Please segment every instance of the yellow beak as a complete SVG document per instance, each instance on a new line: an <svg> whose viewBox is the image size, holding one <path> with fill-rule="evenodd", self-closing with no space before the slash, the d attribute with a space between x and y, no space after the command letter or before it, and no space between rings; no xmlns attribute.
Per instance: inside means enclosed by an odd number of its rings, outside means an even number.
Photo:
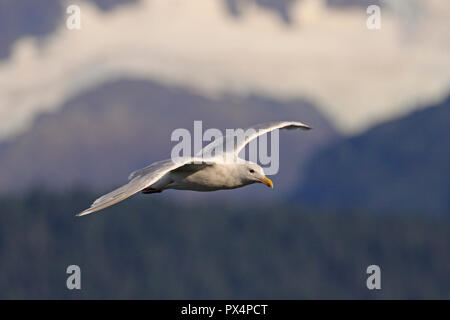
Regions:
<svg viewBox="0 0 450 320"><path fill-rule="evenodd" d="M265 177L261 179L258 179L264 184L269 187L273 189L273 183L269 178Z"/></svg>

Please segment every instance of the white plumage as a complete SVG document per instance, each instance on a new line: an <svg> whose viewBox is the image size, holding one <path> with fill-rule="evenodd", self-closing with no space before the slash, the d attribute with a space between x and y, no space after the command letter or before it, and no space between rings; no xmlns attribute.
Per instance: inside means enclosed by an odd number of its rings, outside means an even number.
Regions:
<svg viewBox="0 0 450 320"><path fill-rule="evenodd" d="M140 191L147 193L157 193L167 189L202 191L211 191L237 188L257 182L263 183L273 188L272 181L265 176L262 168L255 163L236 158L240 151L252 140L264 134L277 129L312 129L301 122L282 121L256 125L246 130L252 133L244 139L236 141L235 136L224 136L207 145L195 158L181 159L175 161L171 159L156 162L144 168L131 173L129 177L129 183L95 200L91 207L76 215L83 216L104 209L129 197ZM227 149L229 139L233 139L231 149ZM214 156L210 155L214 149ZM232 154L231 158L226 156Z"/></svg>

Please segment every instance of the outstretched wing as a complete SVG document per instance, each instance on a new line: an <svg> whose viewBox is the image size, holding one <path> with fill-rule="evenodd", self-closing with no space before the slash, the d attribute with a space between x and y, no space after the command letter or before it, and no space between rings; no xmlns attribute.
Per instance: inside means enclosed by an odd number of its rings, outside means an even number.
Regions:
<svg viewBox="0 0 450 320"><path fill-rule="evenodd" d="M308 130L312 128L307 125L300 122L290 121L278 121L267 123L259 124L249 128L242 132L242 135L236 134L224 136L215 140L203 148L197 156L200 156L208 158L214 152L216 157L223 153L233 153L235 158L243 148L252 140L266 133L279 129L299 129Z"/></svg>
<svg viewBox="0 0 450 320"><path fill-rule="evenodd" d="M101 197L94 201L91 207L76 215L78 216L83 216L103 209L124 200L147 187L151 186L167 173L171 171L187 165L193 165L197 164L202 165L201 160L193 158L189 159L183 159L174 162L170 159L156 162L145 168L133 172L129 177L129 183Z"/></svg>

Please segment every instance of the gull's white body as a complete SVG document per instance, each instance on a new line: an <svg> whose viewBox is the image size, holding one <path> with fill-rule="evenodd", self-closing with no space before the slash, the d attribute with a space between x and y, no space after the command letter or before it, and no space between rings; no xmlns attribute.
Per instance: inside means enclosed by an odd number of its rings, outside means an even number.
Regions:
<svg viewBox="0 0 450 320"><path fill-rule="evenodd" d="M219 149L226 151L213 157L204 157L218 146L224 147L229 138L234 140L235 136L225 136L214 141L203 149L197 157L174 161L170 159L156 162L145 168L136 171L131 174L129 183L99 198L86 210L77 215L80 216L101 210L125 199L140 191L144 193L156 193L168 189L200 191L212 191L237 188L258 182L263 183L273 188L272 181L265 176L262 168L257 164L237 158L237 156L247 143L261 135L277 129L312 129L301 122L283 121L257 125L251 128L255 132L244 139L234 144L233 150Z"/></svg>
<svg viewBox="0 0 450 320"><path fill-rule="evenodd" d="M176 170L169 172L154 184L149 187L158 190L174 189L177 190L206 191L212 191L237 188L256 182L247 179L243 176L239 174L241 172L240 167L243 165L235 163L213 163L209 165L205 165L201 170ZM254 164L249 162L247 164L249 165Z"/></svg>

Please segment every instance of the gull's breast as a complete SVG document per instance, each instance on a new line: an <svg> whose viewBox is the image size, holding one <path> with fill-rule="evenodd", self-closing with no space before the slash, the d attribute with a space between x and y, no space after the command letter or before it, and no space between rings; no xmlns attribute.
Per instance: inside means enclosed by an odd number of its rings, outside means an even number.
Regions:
<svg viewBox="0 0 450 320"><path fill-rule="evenodd" d="M226 189L232 189L240 187L244 185L241 180L236 174L236 171L233 165L225 164L214 164L214 165L205 167L195 172L172 172L171 175L172 182L168 187L168 188L180 190L207 191L212 191Z"/></svg>

